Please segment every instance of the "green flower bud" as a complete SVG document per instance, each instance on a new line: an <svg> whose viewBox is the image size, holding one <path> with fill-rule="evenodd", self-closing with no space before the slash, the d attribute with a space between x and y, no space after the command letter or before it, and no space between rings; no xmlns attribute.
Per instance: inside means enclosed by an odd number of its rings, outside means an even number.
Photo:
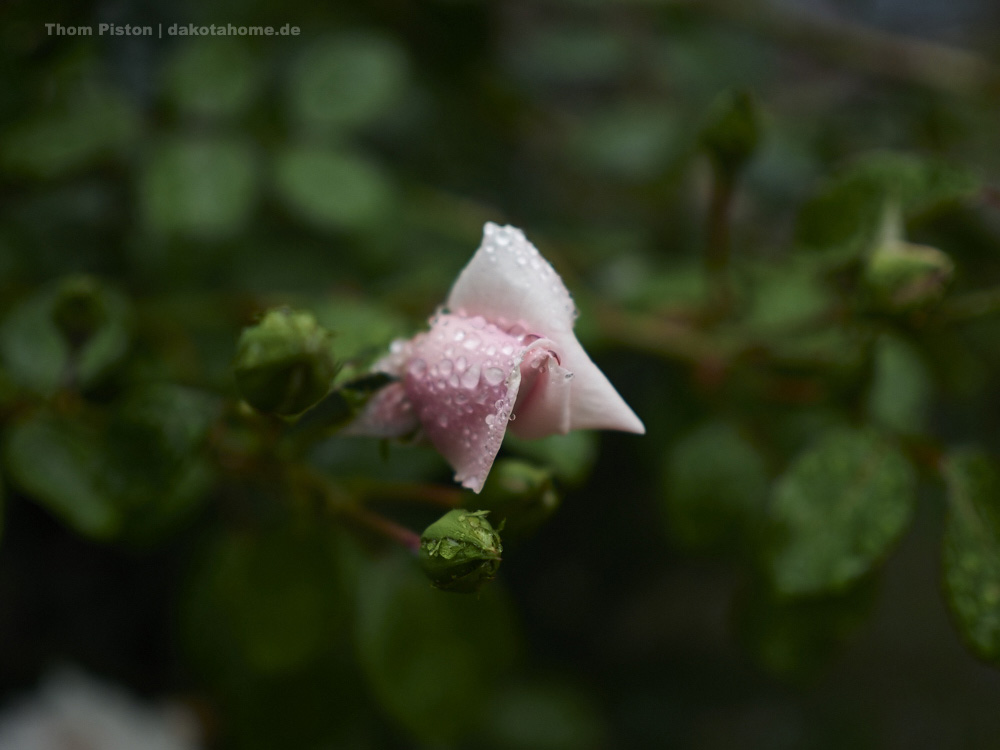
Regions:
<svg viewBox="0 0 1000 750"><path fill-rule="evenodd" d="M88 276L75 276L63 280L59 285L53 303L52 318L57 328L71 348L75 350L80 348L97 333L107 320L107 313L103 290L100 284L95 278Z"/></svg>
<svg viewBox="0 0 1000 750"><path fill-rule="evenodd" d="M234 367L236 381L243 398L259 411L286 415L297 414L312 406L326 395L336 371L331 345L331 334L321 327L310 313L282 309L269 310L256 325L244 329L239 339Z"/></svg>
<svg viewBox="0 0 1000 750"><path fill-rule="evenodd" d="M882 226L879 237L868 257L864 277L881 304L893 310L906 310L916 308L940 300L953 273L954 265L949 256L936 248L906 242L902 237L902 223L898 208L892 204L885 209Z"/></svg>
<svg viewBox="0 0 1000 750"><path fill-rule="evenodd" d="M470 511L457 509L448 512L425 530L421 537L419 557L423 569L435 587L447 591L470 593L477 591L484 583L494 578L500 565L502 548L500 536L487 519L488 511Z"/></svg>
<svg viewBox="0 0 1000 750"><path fill-rule="evenodd" d="M756 150L760 139L759 108L753 96L745 91L730 91L722 94L714 101L700 135L702 143L717 170L728 177L733 177L740 171Z"/></svg>
<svg viewBox="0 0 1000 750"><path fill-rule="evenodd" d="M489 510L493 519L499 522L504 531L505 538L523 537L533 533L558 510L561 499L557 490L551 470L517 459L504 459L495 463L481 494L468 500L480 508Z"/></svg>

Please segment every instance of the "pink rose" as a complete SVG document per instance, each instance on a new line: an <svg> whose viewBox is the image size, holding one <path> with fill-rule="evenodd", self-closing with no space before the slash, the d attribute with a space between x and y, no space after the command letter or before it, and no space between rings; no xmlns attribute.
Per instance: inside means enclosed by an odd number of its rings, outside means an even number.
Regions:
<svg viewBox="0 0 1000 750"><path fill-rule="evenodd" d="M573 332L577 310L559 275L517 228L486 223L481 246L454 284L445 306L430 321L430 330L409 340L393 342L391 353L374 367L400 379L377 393L349 428L348 433L389 437L405 435L419 428L456 471L455 480L476 492L481 490L507 430L522 438L539 438L576 429L612 429L641 434L646 431L642 423L583 349Z"/></svg>

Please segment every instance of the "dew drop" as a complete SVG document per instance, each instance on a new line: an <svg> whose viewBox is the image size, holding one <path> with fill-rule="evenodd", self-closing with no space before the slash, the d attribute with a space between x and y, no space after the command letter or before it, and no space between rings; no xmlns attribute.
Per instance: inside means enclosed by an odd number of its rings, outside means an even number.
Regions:
<svg viewBox="0 0 1000 750"><path fill-rule="evenodd" d="M448 425L448 420L446 415L440 415L437 420L438 425L443 428L446 428Z"/></svg>
<svg viewBox="0 0 1000 750"><path fill-rule="evenodd" d="M468 365L468 362L464 356L459 356L455 362L455 367L456 371L460 372L464 372Z"/></svg>
<svg viewBox="0 0 1000 750"><path fill-rule="evenodd" d="M454 337L454 341L463 341L466 337L466 332L460 329L455 332Z"/></svg>
<svg viewBox="0 0 1000 750"><path fill-rule="evenodd" d="M448 380L448 384L453 388L457 388L460 384L460 380L458 374L453 373Z"/></svg>
<svg viewBox="0 0 1000 750"><path fill-rule="evenodd" d="M438 365L438 369L441 375L445 377L449 376L453 370L453 364L452 360L448 359L443 359Z"/></svg>
<svg viewBox="0 0 1000 750"><path fill-rule="evenodd" d="M461 376L461 384L463 387L471 389L478 385L480 377L480 367L474 364Z"/></svg>
<svg viewBox="0 0 1000 750"><path fill-rule="evenodd" d="M493 386L499 385L504 379L504 372L500 368L494 367L487 367L483 373L486 382Z"/></svg>
<svg viewBox="0 0 1000 750"><path fill-rule="evenodd" d="M519 254L516 259L518 265L525 266L528 262L526 257L523 255Z"/></svg>
<svg viewBox="0 0 1000 750"><path fill-rule="evenodd" d="M463 346L470 351L478 348L481 342L479 338L475 336L470 336L464 341Z"/></svg>
<svg viewBox="0 0 1000 750"><path fill-rule="evenodd" d="M409 363L408 370L409 374L415 377L422 377L426 374L427 368L426 362L420 358L416 358Z"/></svg>
<svg viewBox="0 0 1000 750"><path fill-rule="evenodd" d="M514 346L507 344L502 347L501 352L505 355L511 355L514 350Z"/></svg>
<svg viewBox="0 0 1000 750"><path fill-rule="evenodd" d="M497 351L497 350L496 346L492 345L490 345L486 350L486 354L491 357L495 355Z"/></svg>
<svg viewBox="0 0 1000 750"><path fill-rule="evenodd" d="M485 417L485 423L490 426L494 426L493 425L495 421L495 416L492 414L490 414Z"/></svg>

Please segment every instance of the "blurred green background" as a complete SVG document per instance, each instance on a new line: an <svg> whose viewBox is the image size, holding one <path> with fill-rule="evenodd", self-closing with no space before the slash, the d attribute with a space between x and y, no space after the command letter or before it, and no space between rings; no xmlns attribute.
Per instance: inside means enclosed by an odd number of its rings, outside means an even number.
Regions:
<svg viewBox="0 0 1000 750"><path fill-rule="evenodd" d="M170 696L198 712L210 748L990 748L999 736L1000 568L1000 495L993 491L1000 440L1000 141L1000 8L987 0L905 0L429 1L190 3L6 2L0 20L0 421L0 702L25 694L54 664L73 663L143 696ZM508 439L502 454L547 466L564 497L560 510L535 533L507 541L499 579L473 597L434 591L407 557L332 516L314 496L313 474L419 532L439 511L389 497L397 487L449 486L450 470L431 449L330 436L299 442L285 424L240 406L231 368L239 331L272 305L310 310L332 334L341 380L360 373L394 338L419 331L474 250L486 220L519 225L562 275L579 306L578 336L647 426L647 437L587 433L529 444ZM169 27L213 24L299 26L299 36L176 36ZM96 33L100 24L151 26L153 37ZM47 33L46 23L94 28L94 36Z"/></svg>

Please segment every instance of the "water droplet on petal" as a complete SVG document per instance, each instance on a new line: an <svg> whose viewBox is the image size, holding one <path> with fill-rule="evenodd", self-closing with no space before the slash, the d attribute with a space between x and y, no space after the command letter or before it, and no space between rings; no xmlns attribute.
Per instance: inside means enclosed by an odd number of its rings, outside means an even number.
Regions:
<svg viewBox="0 0 1000 750"><path fill-rule="evenodd" d="M453 368L453 364L452 360L448 359L443 359L438 366L439 371L442 376L446 377L452 373Z"/></svg>
<svg viewBox="0 0 1000 750"><path fill-rule="evenodd" d="M480 367L474 364L461 376L461 383L463 387L470 389L478 385L480 377Z"/></svg>
<svg viewBox="0 0 1000 750"><path fill-rule="evenodd" d="M483 373L486 382L493 386L498 385L504 381L504 371L496 367L487 367Z"/></svg>
<svg viewBox="0 0 1000 750"><path fill-rule="evenodd" d="M485 417L485 423L490 426L494 425L495 420L495 416L492 414L490 414Z"/></svg>
<svg viewBox="0 0 1000 750"><path fill-rule="evenodd" d="M506 355L511 355L514 350L514 346L507 344L502 347L501 352Z"/></svg>
<svg viewBox="0 0 1000 750"><path fill-rule="evenodd" d="M455 367L456 371L460 372L464 372L468 365L467 359L463 356L459 356L455 362Z"/></svg>
<svg viewBox="0 0 1000 750"><path fill-rule="evenodd" d="M427 368L426 362L420 358L416 358L409 363L408 370L409 374L415 377L422 377L426 374Z"/></svg>
<svg viewBox="0 0 1000 750"><path fill-rule="evenodd" d="M469 350L474 350L478 348L481 342L479 338L475 336L469 336L462 345Z"/></svg>

